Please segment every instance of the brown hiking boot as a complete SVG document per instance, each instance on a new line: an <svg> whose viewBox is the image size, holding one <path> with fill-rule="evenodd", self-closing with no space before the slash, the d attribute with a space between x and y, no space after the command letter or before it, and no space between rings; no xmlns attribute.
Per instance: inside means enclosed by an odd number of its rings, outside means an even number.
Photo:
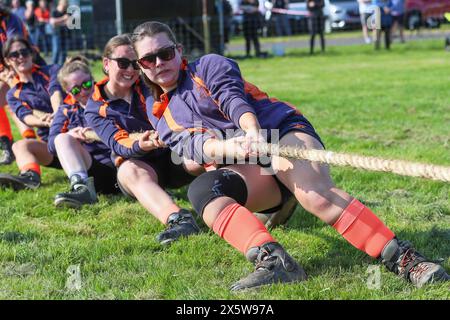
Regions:
<svg viewBox="0 0 450 320"><path fill-rule="evenodd" d="M255 266L255 271L246 277L233 284L231 288L232 291L236 291L254 288L275 283L280 283L299 282L307 279L307 275L303 269L284 249L280 244L272 242L273 243L267 243L260 247L256 248L251 248L246 255L248 260L254 262Z"/></svg>
<svg viewBox="0 0 450 320"><path fill-rule="evenodd" d="M450 278L442 266L426 258L414 249L408 241L402 241L395 238L386 245L381 254L382 263L391 271L409 281L419 288L426 284L443 281L449 281Z"/></svg>

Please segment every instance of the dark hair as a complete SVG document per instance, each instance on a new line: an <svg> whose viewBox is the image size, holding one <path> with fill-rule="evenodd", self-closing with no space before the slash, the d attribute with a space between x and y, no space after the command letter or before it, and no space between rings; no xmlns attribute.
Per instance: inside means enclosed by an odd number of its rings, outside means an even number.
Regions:
<svg viewBox="0 0 450 320"><path fill-rule="evenodd" d="M150 21L141 24L135 28L131 36L132 44L136 52L135 44L141 40L146 37L151 37L157 34L161 33L165 33L169 39L175 44L179 45L173 32L168 25L157 21ZM141 76L145 84L151 89L154 99L158 101L163 91L160 86L154 83L141 71Z"/></svg>
<svg viewBox="0 0 450 320"><path fill-rule="evenodd" d="M67 59L66 60L66 61L58 73L57 77L58 81L61 85L64 90L67 90L67 84L66 80L67 76L77 71L80 71L91 76L92 78L92 74L87 62L89 61L83 56L75 56Z"/></svg>
<svg viewBox="0 0 450 320"><path fill-rule="evenodd" d="M6 42L3 47L2 56L3 58L7 58L11 50L12 45L16 42L20 42L25 45L27 49L29 49L32 53L34 59L34 53L35 53L32 46L30 42L22 36L16 35L12 36L14 37L9 38Z"/></svg>
<svg viewBox="0 0 450 320"><path fill-rule="evenodd" d="M115 49L118 47L125 45L132 47L132 44L131 39L129 34L121 34L123 35L119 35L115 36L108 41L105 46L103 53L103 57L106 58L110 58ZM105 69L103 67L103 71L106 76L108 74L107 73Z"/></svg>

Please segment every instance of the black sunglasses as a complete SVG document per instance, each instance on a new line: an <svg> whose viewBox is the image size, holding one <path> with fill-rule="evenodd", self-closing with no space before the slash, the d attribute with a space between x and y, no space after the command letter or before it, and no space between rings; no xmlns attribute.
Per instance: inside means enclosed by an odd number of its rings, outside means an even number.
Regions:
<svg viewBox="0 0 450 320"><path fill-rule="evenodd" d="M177 47L177 45L173 45L168 47L160 49L160 50L153 54L149 54L137 60L140 66L145 69L149 69L155 67L157 57L158 58L162 60L167 61L168 61L172 60L175 56L175 50Z"/></svg>
<svg viewBox="0 0 450 320"><path fill-rule="evenodd" d="M90 79L82 83L78 86L75 86L70 89L69 92L74 96L78 95L82 90L88 90L92 88L93 84L92 80Z"/></svg>
<svg viewBox="0 0 450 320"><path fill-rule="evenodd" d="M11 52L8 54L8 58L14 59L18 59L21 55L24 58L26 58L30 56L31 54L31 50L27 48L24 48L19 50Z"/></svg>
<svg viewBox="0 0 450 320"><path fill-rule="evenodd" d="M108 59L116 61L119 68L122 69L128 69L128 68L130 65L131 64L134 70L139 70L139 65L138 65L136 60L130 60L126 58L110 58Z"/></svg>

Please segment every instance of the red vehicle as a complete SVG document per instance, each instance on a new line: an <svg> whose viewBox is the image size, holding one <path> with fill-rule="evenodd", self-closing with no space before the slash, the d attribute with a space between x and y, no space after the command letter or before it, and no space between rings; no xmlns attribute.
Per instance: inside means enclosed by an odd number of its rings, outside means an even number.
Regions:
<svg viewBox="0 0 450 320"><path fill-rule="evenodd" d="M414 29L420 26L438 27L440 24L440 22L444 20L444 14L450 11L450 0L405 0L406 14L406 26L410 29Z"/></svg>

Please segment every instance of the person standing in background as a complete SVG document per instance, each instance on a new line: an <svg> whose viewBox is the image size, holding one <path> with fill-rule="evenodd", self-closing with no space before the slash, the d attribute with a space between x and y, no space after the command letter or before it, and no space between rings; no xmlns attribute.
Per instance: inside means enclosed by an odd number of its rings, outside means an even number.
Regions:
<svg viewBox="0 0 450 320"><path fill-rule="evenodd" d="M55 10L53 10L51 14L50 23L53 27L52 42L52 64L63 64L66 58L67 54L67 47L68 29L66 26L69 16L66 11L68 6L67 0L59 0L58 4Z"/></svg>
<svg viewBox="0 0 450 320"><path fill-rule="evenodd" d="M11 12L18 16L24 23L25 21L25 10L26 10L24 6L22 6L20 0L12 0L11 5Z"/></svg>
<svg viewBox="0 0 450 320"><path fill-rule="evenodd" d="M261 22L262 18L261 14L259 10L259 0L242 0L240 8L243 12L243 31L246 43L246 57L250 57L251 46L251 42L253 42L255 51L255 55L258 57L261 55L259 39L258 33L261 26Z"/></svg>
<svg viewBox="0 0 450 320"><path fill-rule="evenodd" d="M364 40L366 44L370 44L371 42L371 38L369 35L369 31L367 25L367 21L372 13L371 2L373 1L369 0L357 0L359 4L359 10L361 22L362 29Z"/></svg>
<svg viewBox="0 0 450 320"><path fill-rule="evenodd" d="M391 39L392 15L391 16L392 6L392 0L373 0L373 5L379 7L379 11L381 15L380 19L381 25L381 29L375 29L376 34L375 47L376 50L380 49L381 33L384 32L385 40L385 47L388 51L390 49Z"/></svg>
<svg viewBox="0 0 450 320"><path fill-rule="evenodd" d="M292 33L291 28L289 22L288 15L284 13L280 13L275 10L276 11L272 11L272 16L274 20L275 24L275 27L277 36L284 36L282 35L290 36ZM281 9L288 10L289 0L272 0L273 8L274 9Z"/></svg>
<svg viewBox="0 0 450 320"><path fill-rule="evenodd" d="M26 3L25 15L25 19L24 21L29 33L30 39L33 44L37 45L36 38L35 40L36 26L36 18L34 12L34 4L33 0L27 0Z"/></svg>
<svg viewBox="0 0 450 320"><path fill-rule="evenodd" d="M398 28L400 35L400 39L401 43L405 43L404 34L404 19L405 5L404 0L392 0L392 5L393 3L391 15L392 13L392 25L391 34L393 37Z"/></svg>
<svg viewBox="0 0 450 320"><path fill-rule="evenodd" d="M46 26L49 22L50 18L50 12L48 8L47 1L45 0L40 0L38 7L34 10L34 14L36 19L36 26L34 39L36 44L40 49L44 51L45 56L49 56L49 47L48 38L46 32Z"/></svg>
<svg viewBox="0 0 450 320"><path fill-rule="evenodd" d="M308 26L310 34L310 54L312 55L314 52L315 34L319 34L321 42L321 51L324 52L325 50L324 27L324 17L323 12L324 4L324 0L309 0L307 3L307 8L309 12Z"/></svg>

